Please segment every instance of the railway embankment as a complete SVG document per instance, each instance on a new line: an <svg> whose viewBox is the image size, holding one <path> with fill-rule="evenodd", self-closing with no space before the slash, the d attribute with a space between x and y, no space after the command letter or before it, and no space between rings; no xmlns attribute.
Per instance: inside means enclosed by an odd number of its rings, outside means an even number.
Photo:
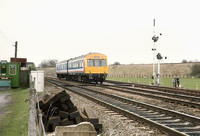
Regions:
<svg viewBox="0 0 200 136"><path fill-rule="evenodd" d="M148 78L152 77L152 74L153 68L152 64L132 64L128 65L110 65L109 68L109 77L129 77L136 78L141 77L141 78L145 77ZM165 64L161 64L161 70L160 68L161 73L161 77L164 78L172 78L176 77L185 78L190 78L191 68L194 64L195 63L163 63ZM156 64L156 71L158 71L157 68L158 68Z"/></svg>

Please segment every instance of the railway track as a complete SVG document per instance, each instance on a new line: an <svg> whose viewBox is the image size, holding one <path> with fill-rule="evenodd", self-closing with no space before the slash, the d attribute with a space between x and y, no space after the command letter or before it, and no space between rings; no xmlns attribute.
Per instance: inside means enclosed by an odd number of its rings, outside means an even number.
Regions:
<svg viewBox="0 0 200 136"><path fill-rule="evenodd" d="M188 106L193 108L197 108L200 109L200 97L190 96L179 94L170 93L166 92L161 92L156 90L148 89L144 89L136 87L128 86L110 85L104 85L99 87L102 87L110 89L121 92L131 94L142 95L140 96L150 97L155 99L159 99L165 101L174 103L183 105L184 106Z"/></svg>
<svg viewBox="0 0 200 136"><path fill-rule="evenodd" d="M180 94L177 94L165 92L151 89L147 89L135 87L135 85L133 88L132 84L128 83L120 82L119 83L114 81L108 81L113 84L109 84L100 85L92 84L83 84L80 82L78 82L79 86L98 86L101 88L111 89L116 91L125 93L129 94L136 95L144 96L148 98L158 99L164 101L173 103L178 104L184 106L188 106L188 107L200 109L200 97L193 96ZM76 82L72 82L72 84L76 85L78 83ZM64 80L63 80L64 82L66 81Z"/></svg>
<svg viewBox="0 0 200 136"><path fill-rule="evenodd" d="M132 86L140 88L151 89L160 91L172 93L179 94L188 95L193 96L200 97L200 91L198 90L185 89L179 88L168 87L158 86L154 86L142 84L134 83L128 83L117 81L106 80L105 83L109 83L121 85L126 86Z"/></svg>
<svg viewBox="0 0 200 136"><path fill-rule="evenodd" d="M141 102L137 101L131 99L116 95L98 91L97 89L90 89L85 86L71 85L66 84L63 82L52 80L46 80L51 83L62 87L68 90L70 90L78 94L96 102L97 103L102 105L112 110L130 118L131 119L135 120L135 119L148 125L158 129L168 134L173 135L189 135L193 136L200 135L200 118L186 114L175 111L162 108Z"/></svg>

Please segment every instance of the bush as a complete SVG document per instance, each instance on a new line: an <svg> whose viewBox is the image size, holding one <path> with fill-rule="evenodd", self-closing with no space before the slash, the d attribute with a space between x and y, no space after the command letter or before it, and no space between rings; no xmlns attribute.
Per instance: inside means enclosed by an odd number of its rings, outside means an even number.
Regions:
<svg viewBox="0 0 200 136"><path fill-rule="evenodd" d="M200 64L194 64L191 69L191 76L194 76L200 78Z"/></svg>
<svg viewBox="0 0 200 136"><path fill-rule="evenodd" d="M116 62L112 65L122 65L118 62Z"/></svg>
<svg viewBox="0 0 200 136"><path fill-rule="evenodd" d="M181 62L183 63L187 63L187 60L185 59Z"/></svg>

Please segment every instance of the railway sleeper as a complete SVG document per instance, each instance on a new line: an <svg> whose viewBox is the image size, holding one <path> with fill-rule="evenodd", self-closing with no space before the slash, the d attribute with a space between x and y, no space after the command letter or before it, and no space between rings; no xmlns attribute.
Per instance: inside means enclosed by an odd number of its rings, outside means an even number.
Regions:
<svg viewBox="0 0 200 136"><path fill-rule="evenodd" d="M85 118L82 118L82 117L76 106L73 103L70 98L69 94L67 94L65 90L62 91L55 94L49 95L44 95L44 96L40 98L36 104L37 108L41 107L39 108L42 110L43 114L43 119L45 130L45 131L49 132L53 132L57 126L66 126L71 125L78 124L83 121L85 121ZM102 131L102 124L99 123L99 118L96 117L91 108L87 108L85 111L87 110L86 115L86 120L92 123L96 131L99 133Z"/></svg>
<svg viewBox="0 0 200 136"><path fill-rule="evenodd" d="M163 124L168 124L179 123L181 121L179 120L171 120L167 119L169 120L157 120L156 122Z"/></svg>
<svg viewBox="0 0 200 136"><path fill-rule="evenodd" d="M187 123L175 122L174 121L169 123L163 122L165 123L161 125L164 126L170 126L170 128L175 128L173 129L184 127L192 127L189 123L185 122ZM143 115L147 117L145 118L159 117L163 117L166 115L164 114L160 115L159 113L159 115L154 112L152 113L154 114L148 115ZM114 111L114 109L118 112L125 115L126 116L127 116L131 113L130 112L126 113L128 112L124 113L120 110L122 109L116 108L116 110L114 105L113 108L108 108L112 110L113 109ZM135 118L140 118L142 117L138 117L137 114L135 114L134 119L139 120ZM142 122L145 123L150 121L148 120L144 120L144 118ZM154 123L156 124L152 124L152 126L156 126L157 128L158 124ZM165 131L169 128L163 128L164 132ZM150 122L152 123L151 120ZM174 134L176 133L175 131ZM173 133L172 131L171 133Z"/></svg>
<svg viewBox="0 0 200 136"><path fill-rule="evenodd" d="M173 118L171 117L160 117L156 118L147 118L154 121L164 120L168 120Z"/></svg>
<svg viewBox="0 0 200 136"><path fill-rule="evenodd" d="M145 115L142 117L147 118L155 118L164 117L165 115L166 114L161 114L159 115L154 115L148 116L150 115Z"/></svg>
<svg viewBox="0 0 200 136"><path fill-rule="evenodd" d="M200 131L198 130L197 131L189 132L188 132L185 134L198 136L200 135Z"/></svg>
<svg viewBox="0 0 200 136"><path fill-rule="evenodd" d="M174 123L170 124L166 123L168 124L161 124L167 126L174 129L178 128L189 127L193 127L189 124L183 123Z"/></svg>
<svg viewBox="0 0 200 136"><path fill-rule="evenodd" d="M183 132L193 132L197 130L200 130L200 127L185 127L181 128L176 128L176 130Z"/></svg>
<svg viewBox="0 0 200 136"><path fill-rule="evenodd" d="M148 112L147 115L149 116L156 115L160 115L158 113L154 112Z"/></svg>

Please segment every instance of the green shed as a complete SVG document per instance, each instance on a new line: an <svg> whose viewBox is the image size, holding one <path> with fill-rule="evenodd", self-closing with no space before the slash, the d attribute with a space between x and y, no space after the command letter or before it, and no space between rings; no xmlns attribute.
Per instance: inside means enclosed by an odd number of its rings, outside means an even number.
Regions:
<svg viewBox="0 0 200 136"><path fill-rule="evenodd" d="M6 85L10 84L12 88L13 87L20 87L20 70L21 66L20 63L16 62L0 62L0 83L2 80L2 84L0 84L0 85L4 86L2 85Z"/></svg>

